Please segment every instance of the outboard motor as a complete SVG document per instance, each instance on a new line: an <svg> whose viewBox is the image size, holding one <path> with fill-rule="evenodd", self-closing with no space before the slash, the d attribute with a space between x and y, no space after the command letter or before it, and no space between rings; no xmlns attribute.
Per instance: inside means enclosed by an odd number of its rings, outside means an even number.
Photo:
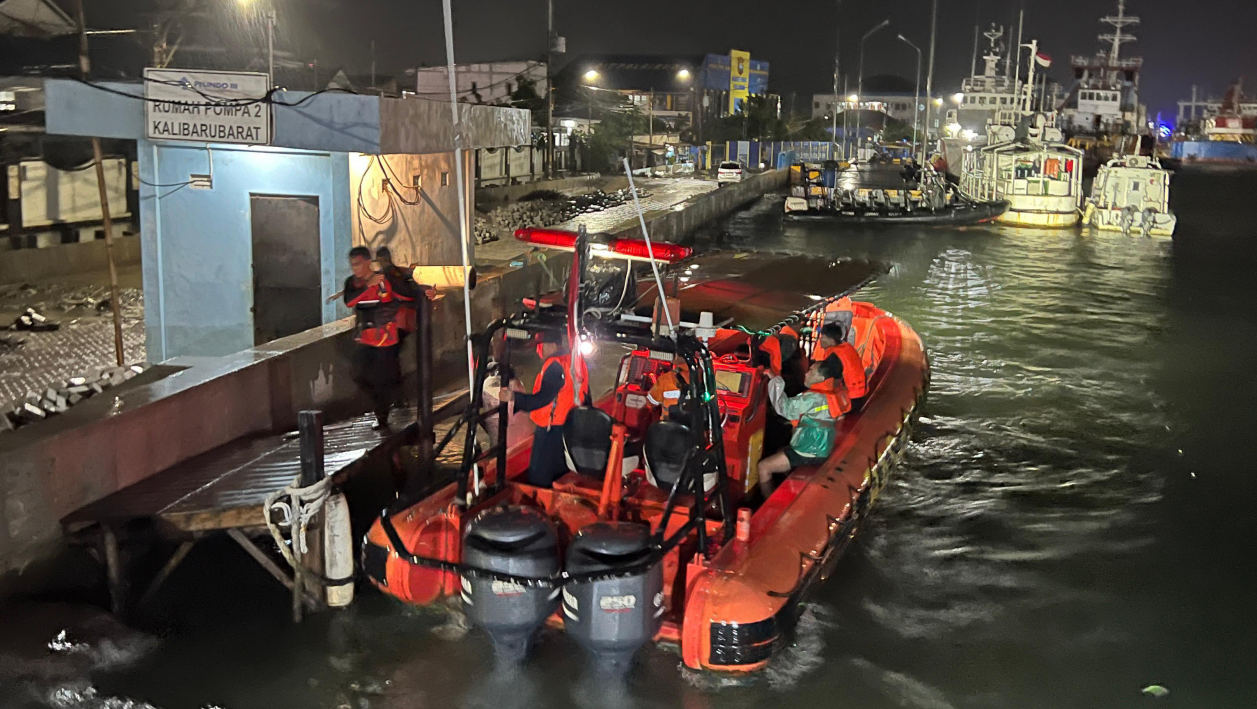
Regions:
<svg viewBox="0 0 1257 709"><path fill-rule="evenodd" d="M512 575L537 578L557 575L560 567L560 556L555 529L548 518L534 508L518 506L490 509L478 515L468 524L463 541L463 561L468 565ZM462 598L470 621L490 635L498 662L503 665L518 664L528 652L534 632L557 607L559 588L546 585L528 586L505 580L462 576Z"/></svg>
<svg viewBox="0 0 1257 709"><path fill-rule="evenodd" d="M595 658L597 673L620 675L626 672L633 656L640 647L651 640L660 628L663 613L662 566L657 560L653 565L630 576L584 583L569 583L563 591L563 612L566 631ZM628 522L601 522L582 529L573 540L568 551L566 567L570 575L622 570L644 563L650 559L650 529L644 524Z"/></svg>

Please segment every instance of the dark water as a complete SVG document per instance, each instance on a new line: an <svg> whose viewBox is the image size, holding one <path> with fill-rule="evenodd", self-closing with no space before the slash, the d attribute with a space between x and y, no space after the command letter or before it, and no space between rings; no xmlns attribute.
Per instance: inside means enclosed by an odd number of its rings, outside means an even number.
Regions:
<svg viewBox="0 0 1257 709"><path fill-rule="evenodd" d="M521 676L495 677L487 644L476 633L464 638L455 612L407 610L369 591L352 610L293 627L285 621L286 596L229 546L196 552L167 604L172 618L157 649L80 672L78 688L93 686L96 697L47 699L63 679L23 680L39 706L126 707L121 698L163 707L442 707L457 706L720 707L807 706L896 707L1248 707L1257 705L1257 473L1253 464L1257 435L1257 231L1246 203L1257 194L1257 176L1184 175L1174 178L1179 231L1173 242L1100 234L981 228L962 230L847 230L780 224L780 198L767 198L707 234L729 247L871 257L893 264L893 270L863 294L913 323L925 340L934 366L932 388L915 444L857 543L805 612L796 646L755 679L736 681L684 671L676 655L654 647L645 652L625 687L594 685L585 676L581 652L564 635L547 632ZM1159 699L1140 692L1153 683L1171 692Z"/></svg>

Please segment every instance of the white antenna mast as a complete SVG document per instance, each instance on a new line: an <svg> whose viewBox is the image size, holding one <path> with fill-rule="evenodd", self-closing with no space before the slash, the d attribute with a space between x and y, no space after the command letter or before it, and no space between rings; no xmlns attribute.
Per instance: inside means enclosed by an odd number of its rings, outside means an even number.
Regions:
<svg viewBox="0 0 1257 709"><path fill-rule="evenodd" d="M1125 0L1118 0L1118 14L1103 17L1100 21L1113 27L1113 32L1099 35L1098 40L1109 43L1109 65L1116 65L1119 58L1121 46L1126 43L1136 41L1136 36L1123 32L1124 28L1141 23L1139 17L1125 15Z"/></svg>

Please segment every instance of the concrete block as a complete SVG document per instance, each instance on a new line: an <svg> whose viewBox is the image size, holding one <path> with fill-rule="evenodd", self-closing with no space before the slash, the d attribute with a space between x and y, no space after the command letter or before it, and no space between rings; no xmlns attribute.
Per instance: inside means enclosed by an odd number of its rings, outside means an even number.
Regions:
<svg viewBox="0 0 1257 709"><path fill-rule="evenodd" d="M100 383L96 382L92 382L89 387L93 395L102 393L104 389Z"/></svg>
<svg viewBox="0 0 1257 709"><path fill-rule="evenodd" d="M71 393L66 400L68 405L72 406L84 400L85 397L81 394L75 393Z"/></svg>
<svg viewBox="0 0 1257 709"><path fill-rule="evenodd" d="M66 389L66 393L69 395L77 395L81 397L89 396L94 393L90 387L86 385L74 385L76 386L71 386Z"/></svg>
<svg viewBox="0 0 1257 709"><path fill-rule="evenodd" d="M30 402L25 402L21 408L21 416L22 420L28 423L42 420L47 418L47 414L43 408Z"/></svg>
<svg viewBox="0 0 1257 709"><path fill-rule="evenodd" d="M85 377L80 376L78 377L73 377L66 381L69 387L81 387L85 385L87 381Z"/></svg>

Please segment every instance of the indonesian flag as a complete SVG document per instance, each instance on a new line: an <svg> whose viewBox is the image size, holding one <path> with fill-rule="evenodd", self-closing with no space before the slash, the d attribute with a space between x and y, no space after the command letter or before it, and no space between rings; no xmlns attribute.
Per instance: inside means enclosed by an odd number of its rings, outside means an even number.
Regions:
<svg viewBox="0 0 1257 709"><path fill-rule="evenodd" d="M1051 57L1045 53L1041 52L1037 52L1034 58L1037 64L1042 67L1046 68L1050 66L1052 62Z"/></svg>

